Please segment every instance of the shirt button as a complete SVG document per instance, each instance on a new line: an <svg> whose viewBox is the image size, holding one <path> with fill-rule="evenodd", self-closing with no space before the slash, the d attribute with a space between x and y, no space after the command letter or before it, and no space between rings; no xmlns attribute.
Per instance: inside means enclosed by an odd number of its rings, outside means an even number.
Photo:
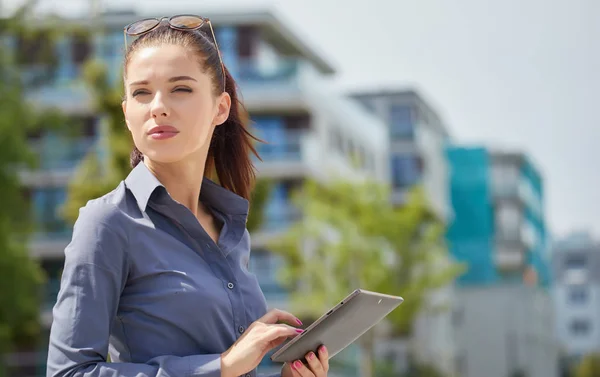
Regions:
<svg viewBox="0 0 600 377"><path fill-rule="evenodd" d="M243 326L239 326L238 330L240 334L244 333L245 329Z"/></svg>
<svg viewBox="0 0 600 377"><path fill-rule="evenodd" d="M233 289L234 288L234 284L231 282L230 281L227 285L227 286L229 289Z"/></svg>

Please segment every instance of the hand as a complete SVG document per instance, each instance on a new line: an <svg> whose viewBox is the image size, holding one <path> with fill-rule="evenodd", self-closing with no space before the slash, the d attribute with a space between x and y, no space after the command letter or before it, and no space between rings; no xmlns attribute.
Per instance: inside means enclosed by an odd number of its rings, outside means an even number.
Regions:
<svg viewBox="0 0 600 377"><path fill-rule="evenodd" d="M281 377L327 377L329 366L328 358L329 359L328 351L324 345L318 348L318 358L313 352L309 352L305 357L309 366L304 365L302 361L297 360L290 364L286 363L283 367Z"/></svg>
<svg viewBox="0 0 600 377"><path fill-rule="evenodd" d="M241 337L225 352L221 356L221 377L233 377L242 375L256 368L266 354L272 349L280 345L287 339L298 335L304 331L285 324L278 323L283 322L290 324L300 325L301 323L299 319L287 312L275 309L270 311L262 317L250 325Z"/></svg>

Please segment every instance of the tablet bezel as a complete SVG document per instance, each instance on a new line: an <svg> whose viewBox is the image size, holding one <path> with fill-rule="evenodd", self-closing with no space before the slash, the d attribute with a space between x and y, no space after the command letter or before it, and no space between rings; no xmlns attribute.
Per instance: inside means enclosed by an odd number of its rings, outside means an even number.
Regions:
<svg viewBox="0 0 600 377"><path fill-rule="evenodd" d="M391 299L397 302L397 305L391 310L395 310L404 300L402 297L389 295L376 292L368 291L361 289L356 289L337 304L325 313L305 329L303 333L291 339L278 349L270 358L273 362L282 363L286 361L278 360L279 357L301 339L309 335L311 331L313 331L326 319L337 312L341 307L350 303L356 298L362 294L379 297L383 299ZM330 358L342 350L338 350L337 352L329 355ZM365 330L365 332L376 324L376 322Z"/></svg>

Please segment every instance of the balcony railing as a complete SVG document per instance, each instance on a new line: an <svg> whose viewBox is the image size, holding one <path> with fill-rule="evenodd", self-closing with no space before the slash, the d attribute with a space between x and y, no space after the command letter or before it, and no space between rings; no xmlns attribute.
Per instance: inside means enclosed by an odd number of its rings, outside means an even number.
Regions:
<svg viewBox="0 0 600 377"><path fill-rule="evenodd" d="M264 163L265 162L299 161L302 157L302 141L303 133L299 131L286 131L281 135L271 138L258 134L258 137L266 142L258 144L257 151Z"/></svg>
<svg viewBox="0 0 600 377"><path fill-rule="evenodd" d="M263 230L272 231L282 230L291 225L300 218L300 211L291 205L289 204L283 204L281 205L274 206L271 208L267 207L264 216Z"/></svg>
<svg viewBox="0 0 600 377"><path fill-rule="evenodd" d="M282 83L291 81L298 75L300 60L291 58L289 59L279 59L273 62L272 66L262 66L254 59L239 60L236 78L241 82L246 83L255 83L259 84L272 83Z"/></svg>
<svg viewBox="0 0 600 377"><path fill-rule="evenodd" d="M78 164L94 146L95 139L91 137L87 138L75 138L71 139L55 137L49 138L41 138L30 142L31 147L38 158L38 163L37 168L41 170L51 170L70 169L76 167Z"/></svg>

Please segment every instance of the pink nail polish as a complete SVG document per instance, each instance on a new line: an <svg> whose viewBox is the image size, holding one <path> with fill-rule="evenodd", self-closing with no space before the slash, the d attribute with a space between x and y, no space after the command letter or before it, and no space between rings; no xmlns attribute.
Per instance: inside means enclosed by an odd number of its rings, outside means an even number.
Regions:
<svg viewBox="0 0 600 377"><path fill-rule="evenodd" d="M300 369L302 367L302 363L299 361L295 361L293 365L294 365L295 369Z"/></svg>
<svg viewBox="0 0 600 377"><path fill-rule="evenodd" d="M325 346L321 346L320 349L321 352L327 352L327 350Z"/></svg>
<svg viewBox="0 0 600 377"><path fill-rule="evenodd" d="M311 360L315 357L315 354L312 352L311 351L308 355L308 359Z"/></svg>
<svg viewBox="0 0 600 377"><path fill-rule="evenodd" d="M300 325L304 325L303 324L301 320L296 318L296 322Z"/></svg>
<svg viewBox="0 0 600 377"><path fill-rule="evenodd" d="M305 331L302 329L296 329L296 332L298 333L302 333Z"/></svg>

